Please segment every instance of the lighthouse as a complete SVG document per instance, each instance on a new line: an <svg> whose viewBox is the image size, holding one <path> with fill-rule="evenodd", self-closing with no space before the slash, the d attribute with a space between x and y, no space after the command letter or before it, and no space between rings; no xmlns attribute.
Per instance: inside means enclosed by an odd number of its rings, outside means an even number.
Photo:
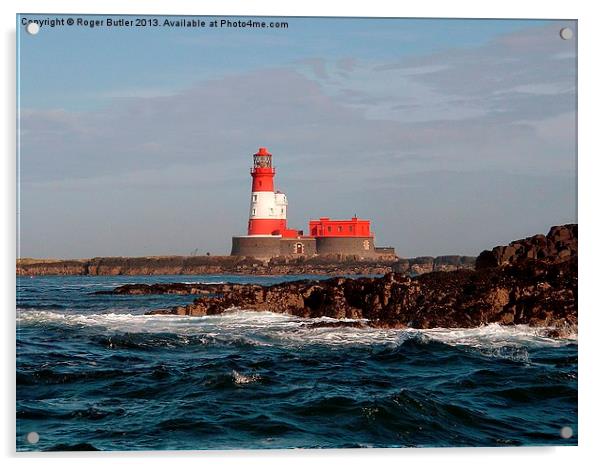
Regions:
<svg viewBox="0 0 602 466"><path fill-rule="evenodd" d="M264 147L260 147L257 153L253 154L253 167L251 168L252 184L248 226L248 236L255 236L265 235L274 236L283 236L287 234L287 227L286 223L287 215L287 200L285 194L274 190L274 186L275 168L272 161L272 154Z"/></svg>
<svg viewBox="0 0 602 466"><path fill-rule="evenodd" d="M253 162L250 172L252 180L251 187L251 196L246 236L233 236L232 241L232 255L243 256L266 259L278 256L311 256L315 254L315 239L303 236L303 231L287 228L287 213L288 203L286 195L282 192L274 188L275 169L272 154L264 147L260 147L257 152L253 154Z"/></svg>
<svg viewBox="0 0 602 466"><path fill-rule="evenodd" d="M288 202L285 193L274 189L275 169L272 156L266 147L261 147L253 155L253 162L250 172L252 180L251 195L246 236L233 236L231 255L250 257L263 260L269 260L276 257L290 258L299 257L310 257L321 255L341 258L346 257L363 258L388 257L392 260L396 258L393 248L377 248L374 244L374 235L371 230L370 220L359 219L356 215L348 220L333 220L328 217L323 217L309 222L309 235L304 235L302 230L291 229L287 227L287 216Z"/></svg>

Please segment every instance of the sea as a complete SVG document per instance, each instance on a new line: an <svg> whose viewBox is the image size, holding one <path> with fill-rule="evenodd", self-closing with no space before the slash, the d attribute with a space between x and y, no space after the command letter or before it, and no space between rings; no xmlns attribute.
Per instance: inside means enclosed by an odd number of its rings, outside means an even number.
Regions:
<svg viewBox="0 0 602 466"><path fill-rule="evenodd" d="M201 317L144 315L149 310L191 303L196 296L159 295L153 296L95 295L94 291L107 290L127 283L222 282L271 284L289 280L324 277L300 276L204 276L50 276L17 278L16 405L16 447L18 451L247 449L524 446L577 445L577 338L550 339L539 329L493 325L470 329L395 330L368 328L336 327L334 319L305 319L281 314L230 309L222 315Z"/></svg>

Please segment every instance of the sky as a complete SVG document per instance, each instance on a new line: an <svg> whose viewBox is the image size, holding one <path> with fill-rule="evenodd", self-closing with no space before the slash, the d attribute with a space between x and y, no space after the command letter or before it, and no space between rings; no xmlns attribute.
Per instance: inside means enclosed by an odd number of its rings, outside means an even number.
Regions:
<svg viewBox="0 0 602 466"><path fill-rule="evenodd" d="M458 254L477 255L484 249L549 230L552 225L577 222L576 138L576 21L319 18L251 18L266 21L287 21L288 29L141 27L42 27L38 35L27 35L18 17L18 164L20 257L81 258L104 256L188 255L193 251L229 254L232 236L246 233L251 183L249 170L256 148L266 145L275 158L277 188L288 194L290 227L307 230L309 218L371 218L377 245L395 247L399 256ZM563 41L558 31L570 26L575 38ZM22 15L29 19L61 18L53 15Z"/></svg>

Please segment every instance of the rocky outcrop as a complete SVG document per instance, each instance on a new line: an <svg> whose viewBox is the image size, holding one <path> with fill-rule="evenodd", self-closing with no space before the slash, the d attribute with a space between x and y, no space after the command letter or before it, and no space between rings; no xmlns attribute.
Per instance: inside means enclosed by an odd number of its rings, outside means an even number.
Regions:
<svg viewBox="0 0 602 466"><path fill-rule="evenodd" d="M148 294L169 293L199 295L190 305L152 311L149 314L169 314L199 316L218 314L232 308L285 313L301 317L331 317L337 319L365 319L365 323L355 321L353 325L368 325L381 327L446 328L473 327L493 323L505 325L520 324L547 328L552 336L563 336L577 329L577 225L566 225L552 228L547 236L539 235L511 243L512 255L503 247L483 252L478 259L479 264L477 270L463 269L427 273L417 276L391 272L376 278L333 278L325 280L303 280L264 286L249 284L185 284L125 285L108 292L116 294ZM462 266L462 258L457 258L455 266Z"/></svg>
<svg viewBox="0 0 602 466"><path fill-rule="evenodd" d="M323 258L319 257L292 259L286 258L277 258L267 261L252 258L229 256L197 256L193 257L173 256L163 257L114 257L72 260L18 259L16 273L21 276L40 275L203 275L207 274L252 275L300 275L305 274L328 275L375 275L390 272L393 261L389 258L370 260L362 260L352 256Z"/></svg>
<svg viewBox="0 0 602 466"><path fill-rule="evenodd" d="M475 266L476 257L472 256L449 255L436 257L424 256L406 259L404 258L398 260L392 267L393 272L415 275L432 272L441 271L447 271L469 269L473 269Z"/></svg>
<svg viewBox="0 0 602 466"><path fill-rule="evenodd" d="M85 275L88 273L88 260L70 260L48 259L33 259L25 258L23 259L18 259L17 262L16 275Z"/></svg>
<svg viewBox="0 0 602 466"><path fill-rule="evenodd" d="M547 235L541 234L512 242L506 246L500 246L481 252L476 261L476 268L481 269L519 263L529 259L538 260L548 263L559 263L577 256L578 242L577 234L578 224L568 224L566 225L552 227Z"/></svg>
<svg viewBox="0 0 602 466"><path fill-rule="evenodd" d="M331 256L302 257L298 258L277 257L267 261L251 258L228 256L200 256L190 257L176 256L154 257L116 257L70 260L19 259L17 262L17 275L25 276L36 275L193 275L214 274L247 275L382 275L391 271L414 274L443 270L453 270L473 267L474 259L464 256L442 256L435 258L400 259L387 257L371 260L361 259L355 256Z"/></svg>
<svg viewBox="0 0 602 466"><path fill-rule="evenodd" d="M368 319L370 325L382 327L411 327L415 328L454 327L474 327L489 323L512 324L524 324L564 329L577 327L577 262L574 258L557 264L548 264L533 259L505 268L490 268L478 271L464 270L449 272L434 272L411 278L402 274L390 273L380 278L334 278L322 281L308 280L284 283L270 286L231 284L221 285L196 285L189 288L190 294L202 294L191 305L150 312L156 314L171 314L197 316L219 314L230 308L285 313L302 317L320 317ZM156 288L129 285L128 289L121 287L114 292L163 292Z"/></svg>

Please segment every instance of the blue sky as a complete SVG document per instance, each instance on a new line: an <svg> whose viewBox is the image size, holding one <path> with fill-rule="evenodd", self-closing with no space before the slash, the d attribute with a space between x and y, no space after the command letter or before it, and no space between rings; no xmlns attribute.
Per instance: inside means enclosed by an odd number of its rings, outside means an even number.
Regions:
<svg viewBox="0 0 602 466"><path fill-rule="evenodd" d="M283 18L273 17L271 21L287 21L290 28L276 30L167 28L158 30L150 28L43 28L43 38L21 33L21 94L23 107L49 108L88 109L108 104L112 96L169 94L208 78L219 78L225 75L284 65L293 66L300 61L318 58L328 60L351 58L366 60L386 60L421 55L452 48L475 47L483 44L500 34L543 23L531 21L480 21L369 19ZM60 18L69 16L48 16L22 15L28 19Z"/></svg>
<svg viewBox="0 0 602 466"><path fill-rule="evenodd" d="M43 28L37 36L29 36L18 26L19 42L21 133L21 256L50 257L185 254L196 248L217 254L229 252L229 236L244 233L249 199L248 165L257 146L268 146L277 160L277 185L288 194L290 226L305 228L310 216L348 217L354 214L373 219L378 243L396 246L400 255L477 254L481 249L546 230L550 225L576 221L575 123L576 91L576 41L563 41L557 33L561 27L577 25L568 21L269 18L290 23L288 29L80 28L69 27Z"/></svg>

